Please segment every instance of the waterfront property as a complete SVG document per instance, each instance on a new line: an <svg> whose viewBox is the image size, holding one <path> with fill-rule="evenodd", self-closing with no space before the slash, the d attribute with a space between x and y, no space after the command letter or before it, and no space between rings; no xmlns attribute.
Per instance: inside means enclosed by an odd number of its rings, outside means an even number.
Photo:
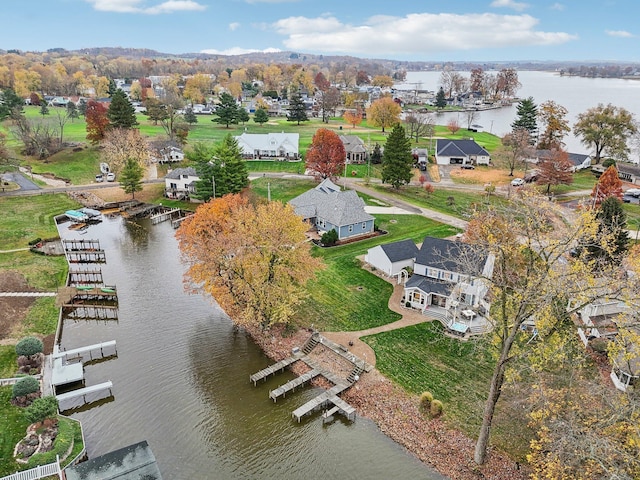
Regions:
<svg viewBox="0 0 640 480"><path fill-rule="evenodd" d="M300 216L321 234L334 230L338 233L338 240L342 240L370 234L374 232L374 217L366 212L364 202L354 190L341 191L328 177L315 187L289 201L294 208L296 214Z"/></svg>
<svg viewBox="0 0 640 480"><path fill-rule="evenodd" d="M188 167L184 168L178 168L170 171L165 177L165 196L172 199L179 199L177 200L189 199L191 195L195 192L195 181L201 180L193 167Z"/></svg>
<svg viewBox="0 0 640 480"><path fill-rule="evenodd" d="M568 159L573 165L573 172L589 168L591 167L591 156L586 154L572 153L568 153ZM531 157L526 159L527 162L535 164L547 159L552 159L554 154L554 150L543 150L539 149L534 151L533 155Z"/></svg>
<svg viewBox="0 0 640 480"><path fill-rule="evenodd" d="M410 240L400 240L402 241L379 245L369 249L365 257L365 262L384 273L387 277L396 277L399 284L403 276L408 276L408 272L407 268L413 269L416 257L417 257L419 250L415 243Z"/></svg>
<svg viewBox="0 0 640 480"><path fill-rule="evenodd" d="M436 153L435 157L437 165L448 165L452 164L471 165L489 165L491 158L489 152L478 144L472 139L455 140L445 139L438 139L436 142Z"/></svg>

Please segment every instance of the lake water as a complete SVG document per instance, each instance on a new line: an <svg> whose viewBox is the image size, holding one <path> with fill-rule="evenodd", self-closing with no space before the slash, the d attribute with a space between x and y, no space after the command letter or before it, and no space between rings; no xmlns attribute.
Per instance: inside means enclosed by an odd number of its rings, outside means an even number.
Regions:
<svg viewBox="0 0 640 480"><path fill-rule="evenodd" d="M518 71L518 77L522 86L516 94L521 98L533 97L537 106L551 99L568 110L567 120L572 129L578 115L600 103L623 107L633 113L636 119L640 121L640 80L592 78L562 76L553 72L531 71ZM483 126L482 130L502 136L511 130L511 124L516 118L516 104L512 106L480 112L478 118L473 122ZM408 72L405 85L400 88L416 88L411 84L419 82L423 90L438 91L440 82L441 72ZM570 152L588 154L593 152L570 133L565 138L566 147ZM465 126L464 113L458 113L438 114L436 123L444 125L452 118L457 118L462 126ZM637 162L639 158L638 152L634 150L630 159ZM465 76L469 76L469 72L461 72Z"/></svg>
<svg viewBox="0 0 640 480"><path fill-rule="evenodd" d="M85 235L61 228L62 238L98 239L106 252L107 264L102 266L105 282L117 285L119 300L119 319L115 321L64 321L62 347L68 349L111 340L117 340L118 358L85 367L86 385L92 385L109 380L113 381L113 401L71 415L83 422L90 458L142 440L149 441L165 480L242 479L436 479L443 479L381 433L373 423L361 417L352 424L339 419L323 426L318 414L299 424L292 420L291 412L318 393L310 388L299 390L274 404L268 397L268 391L294 377L287 371L254 388L248 376L272 363L243 331L234 328L230 320L210 299L185 293L182 284L183 270L173 228L167 223L151 226L148 221L129 222L113 217L90 227Z"/></svg>

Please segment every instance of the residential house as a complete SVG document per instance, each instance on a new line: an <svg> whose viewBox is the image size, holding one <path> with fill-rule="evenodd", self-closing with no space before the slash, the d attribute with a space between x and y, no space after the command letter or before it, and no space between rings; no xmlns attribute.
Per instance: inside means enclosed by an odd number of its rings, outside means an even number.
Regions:
<svg viewBox="0 0 640 480"><path fill-rule="evenodd" d="M185 156L183 151L179 148L174 146L168 146L159 150L160 155L161 155L157 162L161 163L174 163L183 161Z"/></svg>
<svg viewBox="0 0 640 480"><path fill-rule="evenodd" d="M380 245L370 248L365 256L365 262L389 277L397 277L399 283L408 276L408 269L413 270L416 257L417 257L419 250L415 243L410 240L403 240L401 241Z"/></svg>
<svg viewBox="0 0 640 480"><path fill-rule="evenodd" d="M188 167L186 168L178 168L170 171L165 178L165 196L174 199L189 199L190 195L195 192L195 182L200 180L194 168L192 167Z"/></svg>
<svg viewBox="0 0 640 480"><path fill-rule="evenodd" d="M640 185L640 166L622 162L617 162L616 167L618 171L618 175L621 180L627 182L637 185ZM607 169L601 164L596 164L591 167L592 172L598 177Z"/></svg>
<svg viewBox="0 0 640 480"><path fill-rule="evenodd" d="M340 135L339 137L344 146L346 154L346 164L362 164L366 162L367 158L367 151L363 140L359 137L355 135Z"/></svg>
<svg viewBox="0 0 640 480"><path fill-rule="evenodd" d="M626 326L629 315L633 313L624 301L600 299L585 306L577 311L579 321L578 334L585 346L589 346L593 342L597 341L616 342L621 342L621 352L614 358L610 378L617 389L624 391L631 385L639 384L640 374L640 348L637 344L631 343L630 338L638 337L637 326ZM625 329L634 332L631 336L619 333Z"/></svg>
<svg viewBox="0 0 640 480"><path fill-rule="evenodd" d="M243 158L258 159L268 159L299 160L299 133L278 133L250 134L246 132L235 137L242 152Z"/></svg>
<svg viewBox="0 0 640 480"><path fill-rule="evenodd" d="M404 285L404 302L406 306L419 310L423 313L436 317L450 332L462 335L484 333L493 329L489 319L490 302L486 298L489 288L486 278L490 278L493 273L494 256L490 255L480 254L474 246L462 242L430 237L426 237L420 248L413 267L413 274Z"/></svg>
<svg viewBox="0 0 640 480"><path fill-rule="evenodd" d="M370 234L374 232L374 218L366 212L364 202L354 190L343 191L329 179L325 179L320 184L288 202L294 207L295 212L317 229L320 234L333 230L337 232L339 241L347 239Z"/></svg>
<svg viewBox="0 0 640 480"><path fill-rule="evenodd" d="M584 154L572 153L568 153L568 158L574 166L572 167L573 172L592 167L591 166L591 159L590 155ZM551 158L555 151L546 149L539 149L532 153L534 154L530 157L525 160L530 163L536 164L540 161L546 159Z"/></svg>
<svg viewBox="0 0 640 480"><path fill-rule="evenodd" d="M441 139L436 140L436 163L439 165L462 164L481 165L489 165L491 159L489 153L472 139L457 140Z"/></svg>

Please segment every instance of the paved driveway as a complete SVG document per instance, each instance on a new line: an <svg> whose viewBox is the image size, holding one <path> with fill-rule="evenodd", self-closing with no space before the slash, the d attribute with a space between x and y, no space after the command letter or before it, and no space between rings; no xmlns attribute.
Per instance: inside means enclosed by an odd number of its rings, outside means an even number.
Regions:
<svg viewBox="0 0 640 480"><path fill-rule="evenodd" d="M16 172L10 172L2 174L2 178L8 181L16 183L20 188L20 190L27 191L31 191L38 190L41 188L29 179L20 173Z"/></svg>

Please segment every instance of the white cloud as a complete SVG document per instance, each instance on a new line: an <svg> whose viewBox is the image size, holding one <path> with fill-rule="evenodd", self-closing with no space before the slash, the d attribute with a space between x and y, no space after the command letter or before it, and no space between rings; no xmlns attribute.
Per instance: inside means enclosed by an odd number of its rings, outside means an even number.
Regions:
<svg viewBox="0 0 640 480"><path fill-rule="evenodd" d="M605 33L610 36L614 37L627 38L631 38L635 37L635 35L627 31L618 30L618 31L609 30L605 30Z"/></svg>
<svg viewBox="0 0 640 480"><path fill-rule="evenodd" d="M241 24L237 22L233 22L228 25L229 30L233 31L237 30L240 26Z"/></svg>
<svg viewBox="0 0 640 480"><path fill-rule="evenodd" d="M233 47L228 49L223 50L211 49L205 49L200 51L200 53L219 55L239 55L251 53L276 53L282 50L275 48L268 48L260 50L258 49L249 49L238 47Z"/></svg>
<svg viewBox="0 0 640 480"><path fill-rule="evenodd" d="M489 5L492 7L501 7L510 8L517 11L521 11L529 7L529 4L521 2L517 2L513 0L495 0Z"/></svg>
<svg viewBox="0 0 640 480"><path fill-rule="evenodd" d="M198 3L192 0L170 0L151 6L146 6L143 0L85 0L89 3L93 5L94 9L100 11L122 13L160 14L171 13L179 11L201 11L206 9L206 6Z"/></svg>
<svg viewBox="0 0 640 480"><path fill-rule="evenodd" d="M334 17L321 17L317 18L295 17L284 18L271 25L278 33L287 37L283 42L288 50L316 51L320 49L324 52L385 55L429 54L447 51L526 46L546 46L563 44L578 37L564 32L536 31L537 19L529 15L468 14L424 14L410 14L404 17L376 16L367 20L361 25L344 24Z"/></svg>
<svg viewBox="0 0 640 480"><path fill-rule="evenodd" d="M554 3L554 4L550 6L550 9L558 11L564 11L565 9L565 5L560 3Z"/></svg>

